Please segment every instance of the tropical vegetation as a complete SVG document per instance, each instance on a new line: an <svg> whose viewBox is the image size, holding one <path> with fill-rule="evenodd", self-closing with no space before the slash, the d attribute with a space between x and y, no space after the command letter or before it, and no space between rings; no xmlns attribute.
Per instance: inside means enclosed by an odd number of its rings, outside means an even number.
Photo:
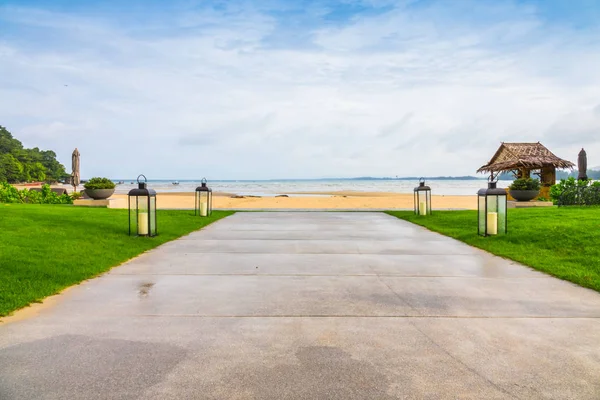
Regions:
<svg viewBox="0 0 600 400"><path fill-rule="evenodd" d="M550 188L550 197L555 204L562 205L600 205L600 181L582 180L577 180L573 177L569 177L569 178L561 180L558 184L554 185Z"/></svg>
<svg viewBox="0 0 600 400"><path fill-rule="evenodd" d="M7 182L12 183L37 181L38 182L54 182L64 180L69 175L65 172L65 168L56 158L56 152L49 150L41 150L37 147L30 149L24 148L22 143L13 137L11 133L4 127L0 125L0 182Z"/></svg>
<svg viewBox="0 0 600 400"><path fill-rule="evenodd" d="M591 187L600 187L600 181L582 180L578 180L573 177L570 177L566 179L561 179L560 182L550 188L550 196L553 201L558 201L563 193L569 191L575 191L582 188L590 186Z"/></svg>
<svg viewBox="0 0 600 400"><path fill-rule="evenodd" d="M70 195L65 193L60 195L52 191L49 185L46 184L42 185L41 189L26 189L19 190L9 183L4 182L0 182L0 203L18 203L41 204L73 204L73 200L81 196L79 193Z"/></svg>

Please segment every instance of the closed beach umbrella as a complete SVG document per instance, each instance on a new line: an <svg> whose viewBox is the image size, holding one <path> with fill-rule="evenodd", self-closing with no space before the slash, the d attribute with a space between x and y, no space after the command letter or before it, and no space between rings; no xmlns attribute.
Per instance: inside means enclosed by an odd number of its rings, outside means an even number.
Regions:
<svg viewBox="0 0 600 400"><path fill-rule="evenodd" d="M578 156L578 180L586 180L588 179L587 174L587 155L584 149L582 148Z"/></svg>
<svg viewBox="0 0 600 400"><path fill-rule="evenodd" d="M80 183L80 154L77 148L73 151L72 156L72 166L71 183L74 188L74 192Z"/></svg>

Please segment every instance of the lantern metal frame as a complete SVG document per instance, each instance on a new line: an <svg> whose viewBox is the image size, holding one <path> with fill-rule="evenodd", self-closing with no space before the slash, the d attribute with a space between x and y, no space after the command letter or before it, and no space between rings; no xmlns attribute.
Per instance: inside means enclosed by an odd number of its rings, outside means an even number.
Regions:
<svg viewBox="0 0 600 400"><path fill-rule="evenodd" d="M128 196L128 213L129 233L130 237L132 233L132 198L135 198L135 226L136 236L140 236L153 237L158 235L157 222L156 191L152 189L147 189L147 178L142 174L137 177L138 188L135 188L129 191ZM145 222L147 233L140 233L140 211L140 205L147 207L148 220L143 222ZM139 198L147 197L147 200L142 200L147 204L141 204ZM143 177L143 181L139 180Z"/></svg>
<svg viewBox="0 0 600 400"><path fill-rule="evenodd" d="M496 235L507 234L508 230L507 216L508 212L507 201L507 193L505 189L497 188L497 180L490 176L488 183L488 188L483 188L478 191L478 235L486 237ZM489 233L489 228L488 213L495 212L496 214L496 234ZM494 204L489 201L494 198L495 204Z"/></svg>
<svg viewBox="0 0 600 400"><path fill-rule="evenodd" d="M425 178L420 178L419 182L419 186L414 188L414 211L415 215L423 215L427 216L432 214L431 199L431 188L425 185ZM425 214L420 214L420 200L422 195L426 196L425 197Z"/></svg>
<svg viewBox="0 0 600 400"><path fill-rule="evenodd" d="M207 181L205 177L201 181L201 186L197 187L195 192L195 196L194 215L197 215L201 217L207 217L212 215L212 189L207 186ZM207 201L207 210L206 215L202 215L201 208L201 202L203 195L206 195Z"/></svg>

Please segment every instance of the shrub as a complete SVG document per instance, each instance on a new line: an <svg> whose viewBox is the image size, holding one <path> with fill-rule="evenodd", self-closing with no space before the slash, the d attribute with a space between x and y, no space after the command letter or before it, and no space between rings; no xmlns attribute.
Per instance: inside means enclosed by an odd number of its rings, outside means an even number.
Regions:
<svg viewBox="0 0 600 400"><path fill-rule="evenodd" d="M83 195L83 193L81 192L75 192L71 194L71 196L73 200L77 200L81 198Z"/></svg>
<svg viewBox="0 0 600 400"><path fill-rule="evenodd" d="M540 181L536 179L526 178L520 178L513 181L509 188L511 190L534 190L539 191L540 189Z"/></svg>
<svg viewBox="0 0 600 400"><path fill-rule="evenodd" d="M576 190L587 186L591 181L577 180L573 177L570 177L566 179L561 179L560 183L553 185L550 189L550 196L552 200L556 202L564 192L569 191L576 191Z"/></svg>
<svg viewBox="0 0 600 400"><path fill-rule="evenodd" d="M84 186L87 189L114 189L116 185L110 179L106 178L94 177L85 183Z"/></svg>
<svg viewBox="0 0 600 400"><path fill-rule="evenodd" d="M6 182L0 182L0 203L22 203L23 199L20 191L10 184Z"/></svg>
<svg viewBox="0 0 600 400"><path fill-rule="evenodd" d="M73 199L70 195L66 194L58 195L52 191L49 185L46 184L42 186L42 191L36 191L24 189L22 192L22 196L27 203L34 204L73 204Z"/></svg>
<svg viewBox="0 0 600 400"><path fill-rule="evenodd" d="M20 191L13 186L7 183L0 183L0 203L19 203L42 204L73 204L73 197L67 194L58 195L52 191L49 185L43 185L41 191L24 189Z"/></svg>
<svg viewBox="0 0 600 400"><path fill-rule="evenodd" d="M577 180L573 176L566 179L562 179L558 184L553 185L550 189L550 196L553 202L556 204L564 193L568 194L569 199L564 199L567 203L575 201L575 198L585 197L588 195L594 197L598 190L600 190L600 181L582 180ZM592 190L585 190L589 188L596 188Z"/></svg>

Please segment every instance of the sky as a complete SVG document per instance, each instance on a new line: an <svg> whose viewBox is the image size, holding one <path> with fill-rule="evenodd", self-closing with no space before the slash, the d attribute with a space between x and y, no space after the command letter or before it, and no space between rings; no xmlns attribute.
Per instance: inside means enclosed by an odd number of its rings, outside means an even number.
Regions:
<svg viewBox="0 0 600 400"><path fill-rule="evenodd" d="M27 146L54 150L68 170L74 147L80 150L82 177L102 176L129 179L143 173L150 179L250 179L471 175L490 159L501 142L542 142L560 157L576 162L579 149L586 148L589 167L600 166L600 3L595 0L265 0L243 1L185 0L86 0L0 0L0 123Z"/></svg>

